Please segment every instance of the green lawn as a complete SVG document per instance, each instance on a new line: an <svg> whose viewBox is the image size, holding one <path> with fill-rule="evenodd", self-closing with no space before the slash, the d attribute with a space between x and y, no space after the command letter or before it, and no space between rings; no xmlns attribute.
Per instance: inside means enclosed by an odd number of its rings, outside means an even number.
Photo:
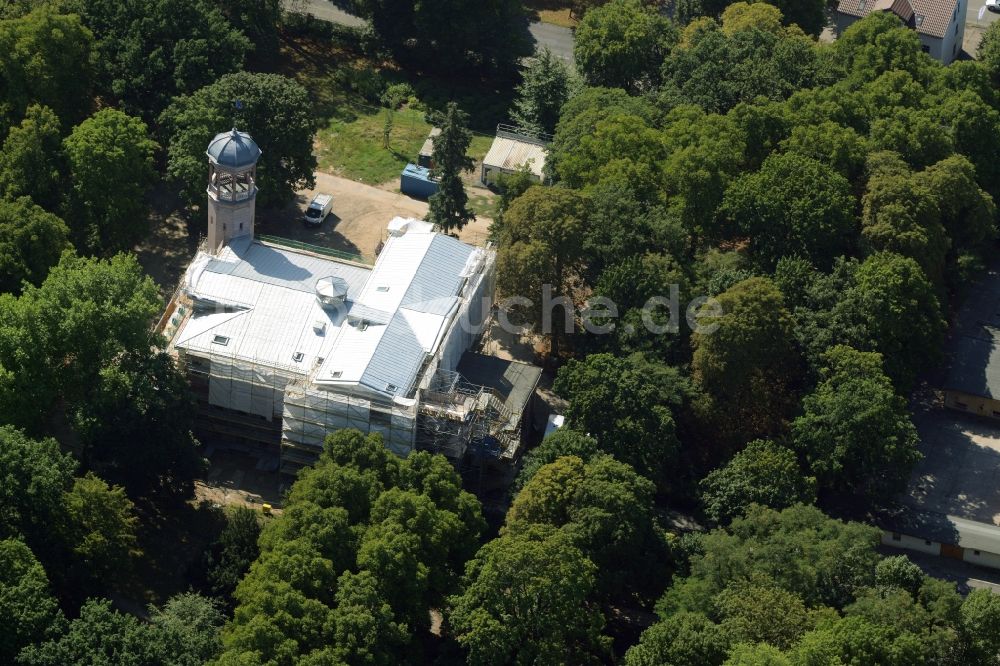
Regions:
<svg viewBox="0 0 1000 666"><path fill-rule="evenodd" d="M397 179L405 165L415 161L431 127L424 119L424 112L408 108L395 112L389 150L383 147L384 110L365 106L355 107L353 113L333 119L317 136L317 154L320 170L369 184L379 184ZM492 137L475 134L467 152L474 160L481 161L492 143Z"/></svg>
<svg viewBox="0 0 1000 666"><path fill-rule="evenodd" d="M318 146L317 154L320 170L369 184L380 184L398 178L401 171L408 162L414 162L431 128L425 121L423 112L405 108L395 113L389 149L383 148L384 111L361 107L353 117L335 119L317 134Z"/></svg>

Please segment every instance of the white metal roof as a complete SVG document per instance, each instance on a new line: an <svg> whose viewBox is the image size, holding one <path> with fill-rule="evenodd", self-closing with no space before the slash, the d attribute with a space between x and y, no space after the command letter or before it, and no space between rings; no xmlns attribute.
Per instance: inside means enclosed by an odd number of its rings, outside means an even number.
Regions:
<svg viewBox="0 0 1000 666"><path fill-rule="evenodd" d="M390 235L373 269L293 250L247 241L223 248L217 257L199 252L185 276L185 290L199 306L173 337L175 347L205 354L219 354L312 377L316 383L355 385L389 396L405 397L414 385L425 358L436 350L468 279L482 259L483 252L414 220L405 225L396 224L397 235ZM328 275L341 279L348 290L344 307L323 309L316 298L316 288ZM219 306L214 312L205 310L213 304Z"/></svg>
<svg viewBox="0 0 1000 666"><path fill-rule="evenodd" d="M487 168L493 168L502 170L506 172L514 172L526 165L533 174L539 178L543 178L543 171L546 159L546 147L537 144L518 140L505 136L497 136L494 140L489 151L484 158L483 163Z"/></svg>

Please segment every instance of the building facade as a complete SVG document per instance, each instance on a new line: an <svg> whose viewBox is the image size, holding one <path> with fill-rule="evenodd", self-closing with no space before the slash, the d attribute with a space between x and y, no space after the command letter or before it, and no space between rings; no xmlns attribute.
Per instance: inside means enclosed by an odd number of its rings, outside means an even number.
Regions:
<svg viewBox="0 0 1000 666"><path fill-rule="evenodd" d="M224 438L277 454L283 472L291 473L316 459L327 433L348 427L382 434L388 447L403 457L420 445L461 460L469 448L489 444L500 458L519 448L521 420L490 387L468 383L455 371L464 355L477 339L492 308L495 253L489 248L474 247L437 231L427 222L397 218L388 224L388 237L374 265L338 258L319 248L254 239L255 168L260 151L248 135L234 131L218 135L209 146L208 236L186 272L159 325L176 360L186 372L199 403L199 428L203 436Z"/></svg>
<svg viewBox="0 0 1000 666"><path fill-rule="evenodd" d="M944 64L949 64L960 56L964 37L965 16L970 0L840 0L835 15L835 23L838 34L842 34L851 24L873 12L890 12L899 17L903 24L912 29L918 34L924 51Z"/></svg>

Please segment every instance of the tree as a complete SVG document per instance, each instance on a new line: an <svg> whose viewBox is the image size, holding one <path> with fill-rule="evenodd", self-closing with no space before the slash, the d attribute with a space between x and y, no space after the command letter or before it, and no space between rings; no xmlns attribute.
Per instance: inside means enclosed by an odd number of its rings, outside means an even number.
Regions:
<svg viewBox="0 0 1000 666"><path fill-rule="evenodd" d="M231 25L245 35L253 45L254 55L258 60L276 56L279 48L279 29L282 18L282 9L279 0L238 0L234 2L216 0L216 4L221 12L225 15Z"/></svg>
<svg viewBox="0 0 1000 666"><path fill-rule="evenodd" d="M969 281L979 274L986 248L996 237L996 209L992 197L981 189L976 182L976 170L970 161L961 155L953 155L915 175L917 181L935 195L941 223L950 241L949 254L947 258L950 283L959 285Z"/></svg>
<svg viewBox="0 0 1000 666"><path fill-rule="evenodd" d="M18 293L25 282L35 285L41 284L51 267L57 263L63 251L70 248L69 229L61 219L37 206L27 196L11 200L0 200L0 291Z"/></svg>
<svg viewBox="0 0 1000 666"><path fill-rule="evenodd" d="M408 61L424 69L448 72L458 68L476 72L510 73L521 57L531 56L532 46L525 24L525 12L521 3L514 0L491 0L463 6L457 13L453 4L442 0L414 3L404 0L359 0L356 4L359 13L367 19L379 42L401 61Z"/></svg>
<svg viewBox="0 0 1000 666"><path fill-rule="evenodd" d="M793 645L810 626L808 611L802 600L797 594L783 589L765 577L757 576L745 581L735 581L715 597L714 604L720 620L720 628L730 644L766 644L781 649L786 649Z"/></svg>
<svg viewBox="0 0 1000 666"><path fill-rule="evenodd" d="M198 451L199 444L192 434L194 419L193 399L186 379L166 352L148 352L134 356L112 360L103 368L86 398L76 403L70 415L81 444L87 465L99 470L108 478L124 486L133 497L163 496L188 497L194 492L193 481L203 470L204 461ZM135 441L144 441L144 446L139 450L135 445Z"/></svg>
<svg viewBox="0 0 1000 666"><path fill-rule="evenodd" d="M472 135L467 127L468 117L455 102L449 102L446 112L435 119L435 124L441 128L440 134L434 139L432 159L434 164L434 174L438 182L438 192L430 197L427 220L438 225L446 232L459 231L474 217L474 213L467 207L467 195L460 175L472 169L473 161L467 154Z"/></svg>
<svg viewBox="0 0 1000 666"><path fill-rule="evenodd" d="M676 577L657 607L658 614L664 619L679 611L715 613L715 597L732 584L758 577L772 581L775 586L795 594L810 608L825 605L840 609L853 601L861 590L872 585L879 556L876 551L880 533L878 529L861 523L845 522L828 517L816 507L797 505L778 512L761 506L752 506L745 517L736 519L727 529L716 529L700 537L697 550L688 561L690 573L685 577Z"/></svg>
<svg viewBox="0 0 1000 666"><path fill-rule="evenodd" d="M583 257L583 235L587 226L587 198L576 190L536 187L531 188L511 204L505 214L497 260L497 288L503 298L519 297L528 299L529 303L509 308L526 319L529 326L541 327L543 333L551 335L551 354L558 357L560 340L574 327L572 281L580 267ZM545 312L543 296L546 284L550 287L553 304L562 307L566 318L564 322L553 321L555 311Z"/></svg>
<svg viewBox="0 0 1000 666"><path fill-rule="evenodd" d="M984 33L977 49L977 60L981 62L990 75L995 84L1000 84L1000 27L994 27L993 23L992 22Z"/></svg>
<svg viewBox="0 0 1000 666"><path fill-rule="evenodd" d="M38 441L30 439L21 431L9 426L1 426L0 431L0 476L5 480L0 486L0 538L22 538L31 546L37 547L49 543L53 533L52 527L61 523L64 504L64 492L70 488L76 463L70 455L61 453L57 442L51 438Z"/></svg>
<svg viewBox="0 0 1000 666"><path fill-rule="evenodd" d="M565 163L575 155L582 139L593 134L598 123L607 118L617 115L638 116L651 125L659 113L646 97L632 97L623 90L615 88L602 88L588 87L581 90L567 101L561 110L559 119L546 163L546 170L550 170L554 176L565 181L571 187L583 187L586 183L574 174L578 169L569 168Z"/></svg>
<svg viewBox="0 0 1000 666"><path fill-rule="evenodd" d="M966 598L961 606L961 618L962 628L971 649L970 660L984 664L997 664L1000 660L997 656L1000 651L1000 598L995 597L989 590L973 590Z"/></svg>
<svg viewBox="0 0 1000 666"><path fill-rule="evenodd" d="M849 181L830 167L810 158L793 153L771 155L765 160L759 172L743 175L732 183L726 191L720 213L726 235L737 235L748 238L757 262L765 268L772 268L781 257L795 255L808 259L815 265L824 268L831 265L835 257L845 254L854 239L857 227L854 215L855 204Z"/></svg>
<svg viewBox="0 0 1000 666"><path fill-rule="evenodd" d="M851 283L831 311L831 327L838 339L860 351L873 351L881 353L886 373L901 392L907 391L921 368L933 366L939 356L946 327L934 289L914 260L889 252L878 252L867 258L855 271Z"/></svg>
<svg viewBox="0 0 1000 666"><path fill-rule="evenodd" d="M317 465L304 469L288 494L282 515L267 523L258 541L261 553L236 589L234 619L224 628L221 664L274 663L399 663L420 648L413 641L416 631L429 628L429 608L441 608L447 596L456 592L462 566L474 553L485 525L476 498L461 490L461 478L443 457L415 451L404 460L389 452L379 434L366 435L356 430L342 430L328 436Z"/></svg>
<svg viewBox="0 0 1000 666"><path fill-rule="evenodd" d="M720 666L726 657L726 640L719 627L703 615L698 613L681 612L669 616L664 620L653 625L642 633L639 643L629 648L625 656L625 666Z"/></svg>
<svg viewBox="0 0 1000 666"><path fill-rule="evenodd" d="M206 167L205 149L214 136L234 125L252 136L263 152L257 166L258 203L263 207L284 205L294 198L296 189L313 187L316 159L313 153L313 139L316 126L310 111L312 107L308 92L294 80L277 74L240 72L226 75L188 95L175 98L159 119L165 135L169 137L167 173L181 188L182 196L189 205L202 205L205 200ZM238 100L241 108L233 107Z"/></svg>
<svg viewBox="0 0 1000 666"><path fill-rule="evenodd" d="M780 431L793 404L801 359L794 343L791 318L781 293L768 278L751 278L738 283L716 298L720 308L713 314L707 304L699 321L706 331L693 333L692 375L696 387L703 392L704 398L695 406L703 423L709 424L724 446L731 446Z"/></svg>
<svg viewBox="0 0 1000 666"><path fill-rule="evenodd" d="M405 625L397 622L390 606L381 596L378 590L378 582L368 570L357 573L343 572L337 583L336 603L332 616L334 629L333 652L336 659L343 663L365 663L377 666L391 666L398 663L397 654L408 643L409 633Z"/></svg>
<svg viewBox="0 0 1000 666"><path fill-rule="evenodd" d="M777 648L767 644L753 644L746 643L737 645L733 648L723 666L791 666L792 662Z"/></svg>
<svg viewBox="0 0 1000 666"><path fill-rule="evenodd" d="M157 630L158 641L162 646L162 654L166 655L165 665L174 666L200 666L209 662L217 656L221 650L219 631L226 618L216 601L194 593L183 593L171 597L162 608L150 607L150 621Z"/></svg>
<svg viewBox="0 0 1000 666"><path fill-rule="evenodd" d="M561 529L597 567L597 591L606 599L635 599L654 600L662 588L667 574L665 541L658 532L653 513L654 485L630 467L606 455L599 455L586 464L577 457L562 457L540 469L516 496L507 515L504 533L517 533L539 524L551 525Z"/></svg>
<svg viewBox="0 0 1000 666"><path fill-rule="evenodd" d="M214 0L155 0L138 4L113 0L87 0L81 4L83 20L97 37L98 82L103 92L121 101L125 111L151 122L176 96L190 94L226 74L239 71L252 44L243 33L227 21ZM236 17L237 8L230 4ZM263 7L268 3L256 3Z"/></svg>
<svg viewBox="0 0 1000 666"><path fill-rule="evenodd" d="M225 598L231 596L237 585L260 554L258 543L261 530L256 512L246 507L239 507L228 516L226 524L217 540L205 557L208 570L207 577L213 594Z"/></svg>
<svg viewBox="0 0 1000 666"><path fill-rule="evenodd" d="M817 479L821 492L845 498L858 497L864 502L875 503L888 501L905 488L912 468L920 458L916 429L911 422L905 401L896 394L891 381L883 372L881 354L860 351L844 346L835 346L824 355L825 366L821 372L821 383L803 401L804 414L792 423L793 441Z"/></svg>
<svg viewBox="0 0 1000 666"><path fill-rule="evenodd" d="M571 661L578 664L600 662L611 642L601 634L604 620L599 610L587 602L594 584L595 566L554 527L537 526L522 533L504 535L487 543L467 565L464 592L452 598L448 620L460 645L467 650L469 664L524 663L555 664Z"/></svg>
<svg viewBox="0 0 1000 666"><path fill-rule="evenodd" d="M0 150L0 196L12 199L26 196L50 212L61 211L64 193L62 185L64 168L59 120L50 108L33 104L26 111L20 125L11 128Z"/></svg>
<svg viewBox="0 0 1000 666"><path fill-rule="evenodd" d="M20 541L12 539L0 540L0 617L4 618L4 631L0 633L0 660L7 664L13 664L17 655L24 646L43 641L58 632L63 618L56 601L49 591L49 583L45 571L29 548Z"/></svg>
<svg viewBox="0 0 1000 666"><path fill-rule="evenodd" d="M65 632L45 642L26 647L20 654L18 662L25 666L90 666L96 664L144 664L155 666L165 663L164 655L160 652L155 629L145 625L135 617L113 610L109 601L91 599L81 607L79 617L70 622Z"/></svg>
<svg viewBox="0 0 1000 666"><path fill-rule="evenodd" d="M755 440L734 456L725 466L713 471L700 482L701 498L706 516L714 523L725 523L744 514L748 507L754 503L780 510L798 503L812 503L815 499L816 479L803 475L793 452L768 440Z"/></svg>
<svg viewBox="0 0 1000 666"><path fill-rule="evenodd" d="M707 112L726 113L740 103L750 103L760 96L777 101L784 100L797 90L812 86L817 77L817 54L812 42L800 35L781 35L754 27L729 33L710 22L707 27L676 47L663 64L662 73L664 85L660 93L661 102L674 106L681 103L699 104Z"/></svg>
<svg viewBox="0 0 1000 666"><path fill-rule="evenodd" d="M106 109L98 112L75 128L65 140L64 145L72 185L67 216L81 246L94 253L110 253L131 247L146 231L147 217L146 193L155 180L154 156L157 146L149 137L145 123L114 109Z"/></svg>
<svg viewBox="0 0 1000 666"><path fill-rule="evenodd" d="M0 68L0 136L5 135L7 128L21 120L27 108L33 104L40 104L51 108L66 127L86 116L91 104L90 92L93 36L76 14L60 14L50 5L41 5L22 17L0 21Z"/></svg>
<svg viewBox="0 0 1000 666"><path fill-rule="evenodd" d="M861 135L854 129L826 119L818 123L794 124L789 135L781 144L782 149L804 155L830 166L855 186L861 182L869 149L866 138Z"/></svg>
<svg viewBox="0 0 1000 666"><path fill-rule="evenodd" d="M883 590L894 588L905 591L914 597L918 594L925 578L924 572L905 555L900 555L892 557L886 557L877 564L875 572L875 583L877 587Z"/></svg>
<svg viewBox="0 0 1000 666"><path fill-rule="evenodd" d="M75 587L85 589L94 585L105 586L130 570L135 549L138 520L135 514L135 508L121 487L112 487L90 472L82 477L75 479L72 487L64 496L64 513L61 529L64 533L62 538L72 545L76 563L73 578L78 582Z"/></svg>
<svg viewBox="0 0 1000 666"><path fill-rule="evenodd" d="M517 94L511 114L514 121L523 127L547 133L554 132L563 106L572 93L572 80L568 69L564 63L554 56L547 47L543 47L531 61L522 74L522 81L517 90Z"/></svg>
<svg viewBox="0 0 1000 666"><path fill-rule="evenodd" d="M569 456L574 456L586 463L601 450L595 439L565 425L544 438L537 448L530 450L525 456L519 472L510 490L515 494L528 483L540 468L553 462L560 457Z"/></svg>
<svg viewBox="0 0 1000 666"><path fill-rule="evenodd" d="M656 85L660 66L675 39L671 24L653 8L637 0L612 0L606 4L588 11L576 29L574 48L574 56L577 67L588 85L622 88L633 93L647 90Z"/></svg>
<svg viewBox="0 0 1000 666"><path fill-rule="evenodd" d="M686 381L674 368L646 359L640 354L622 358L607 354L591 354L581 361L571 360L559 370L554 386L555 391L570 401L566 413L571 427L596 439L600 449L635 468L639 473L652 479L661 491L668 489L672 478L676 478L680 444L677 438L673 411L681 405L688 391Z"/></svg>

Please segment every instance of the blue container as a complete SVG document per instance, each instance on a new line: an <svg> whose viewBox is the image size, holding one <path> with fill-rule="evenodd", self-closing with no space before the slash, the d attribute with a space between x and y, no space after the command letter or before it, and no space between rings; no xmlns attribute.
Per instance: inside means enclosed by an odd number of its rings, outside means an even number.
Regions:
<svg viewBox="0 0 1000 666"><path fill-rule="evenodd" d="M413 164L408 164L404 169L401 174L400 188L402 193L412 197L423 199L427 199L438 191L438 183L431 179L429 169Z"/></svg>

